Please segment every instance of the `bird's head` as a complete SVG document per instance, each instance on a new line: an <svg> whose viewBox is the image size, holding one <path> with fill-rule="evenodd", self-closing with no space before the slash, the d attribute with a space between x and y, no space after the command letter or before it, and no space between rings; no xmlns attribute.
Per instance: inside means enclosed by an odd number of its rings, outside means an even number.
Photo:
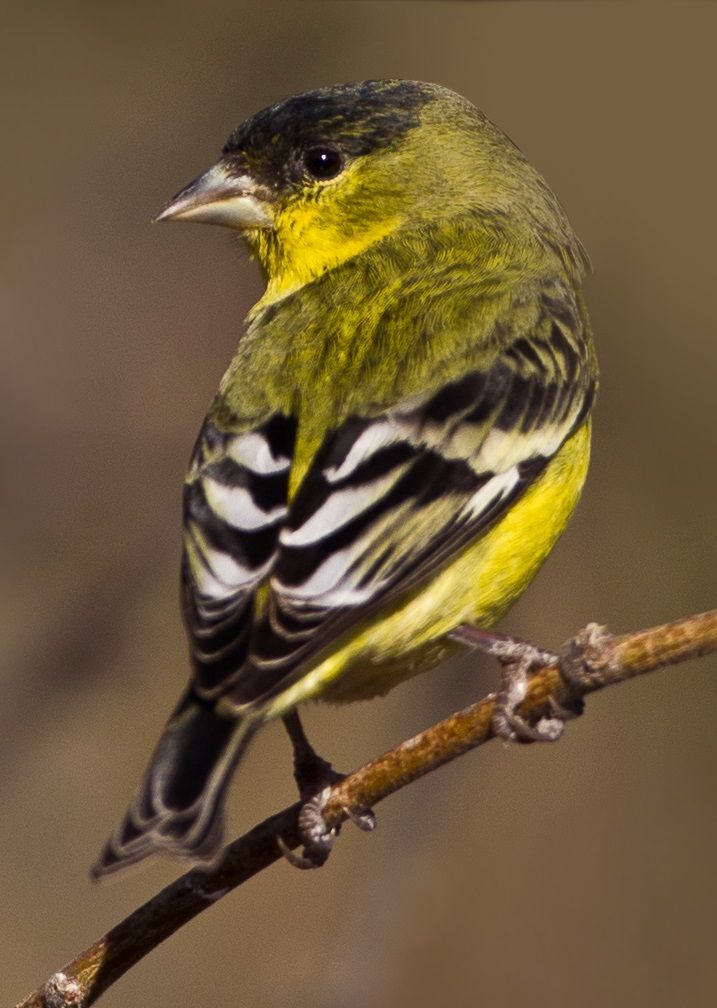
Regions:
<svg viewBox="0 0 717 1008"><path fill-rule="evenodd" d="M575 241L563 211L551 191L510 140L466 99L441 86L412 81L386 80L342 85L297 95L257 113L233 132L216 164L179 192L156 219L222 224L242 233L268 275L268 299L287 294L397 231L432 226L472 212L484 220L556 236L556 245Z"/></svg>

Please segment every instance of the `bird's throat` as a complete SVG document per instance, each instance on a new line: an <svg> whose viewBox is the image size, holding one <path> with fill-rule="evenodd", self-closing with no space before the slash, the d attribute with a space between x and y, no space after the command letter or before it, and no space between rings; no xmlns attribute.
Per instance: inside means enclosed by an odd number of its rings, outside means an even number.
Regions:
<svg viewBox="0 0 717 1008"><path fill-rule="evenodd" d="M254 310L260 310L296 291L365 251L394 232L398 226L398 221L392 217L361 227L341 227L332 222L320 222L295 212L290 218L277 220L276 227L270 231L257 229L248 237L252 251L261 264L267 278L267 289Z"/></svg>

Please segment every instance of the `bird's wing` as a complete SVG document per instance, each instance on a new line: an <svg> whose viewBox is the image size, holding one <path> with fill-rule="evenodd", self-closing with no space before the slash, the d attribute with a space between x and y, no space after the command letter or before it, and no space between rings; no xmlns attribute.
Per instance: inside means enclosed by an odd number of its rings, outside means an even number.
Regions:
<svg viewBox="0 0 717 1008"><path fill-rule="evenodd" d="M539 475L570 434L584 422L592 403L594 376L582 335L580 314L573 303L554 312L547 303L531 335L509 341L484 370L473 370L418 401L414 399L372 418L352 417L327 436L304 478L281 523L266 605L251 629L248 660L237 676L229 695L237 707L259 705L287 688L304 673L310 660L355 621L431 574L464 546L494 523Z"/></svg>
<svg viewBox="0 0 717 1008"><path fill-rule="evenodd" d="M208 700L227 692L246 664L255 609L255 592L275 562L280 531L287 515L288 485L296 426L291 418L275 415L253 429L237 433L223 430L208 418L199 435L185 485L182 578L183 609L191 647L194 691L202 698Z"/></svg>

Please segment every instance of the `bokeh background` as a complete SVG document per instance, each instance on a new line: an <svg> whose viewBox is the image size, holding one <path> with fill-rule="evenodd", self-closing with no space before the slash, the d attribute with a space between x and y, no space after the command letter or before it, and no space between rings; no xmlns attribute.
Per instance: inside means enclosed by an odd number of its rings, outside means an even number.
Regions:
<svg viewBox="0 0 717 1008"><path fill-rule="evenodd" d="M717 152L714 121L716 5L708 3L249 2L28 3L6 9L3 27L2 286L3 542L0 733L0 983L3 1005L17 999L178 873L164 861L104 886L90 884L87 869L124 808L187 669L176 591L181 478L195 434L260 286L257 274L229 234L212 228L150 227L149 220L178 188L213 161L231 128L253 111L295 91L346 80L397 75L442 82L474 100L515 139L559 193L595 263L587 288L603 367L592 468L579 513L538 579L503 625L512 632L553 647L593 618L625 632L717 604L715 376L717 372L715 253ZM165 943L103 997L107 1008L226 1006L344 1008L463 1006L712 1006L717 978L716 662L711 657L592 698L586 716L554 747L489 746L397 795L379 808L379 828L370 838L348 828L326 869L307 875L281 863L218 904ZM347 770L490 689L496 670L477 658L416 681L371 704L306 712L316 748ZM232 835L293 799L289 746L279 725L263 732L239 771L230 802Z"/></svg>

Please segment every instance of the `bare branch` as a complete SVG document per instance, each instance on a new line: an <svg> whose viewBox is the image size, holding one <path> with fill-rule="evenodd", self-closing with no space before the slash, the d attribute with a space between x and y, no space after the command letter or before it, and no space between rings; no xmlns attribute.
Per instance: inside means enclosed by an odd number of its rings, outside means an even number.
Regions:
<svg viewBox="0 0 717 1008"><path fill-rule="evenodd" d="M113 983L166 938L214 902L280 858L276 837L280 835L289 848L299 847L297 803L272 816L226 847L218 864L209 871L193 869L157 894L23 1000L16 1008L87 1008ZM324 812L327 826L337 825L346 817L344 808L371 808L397 790L492 738L491 719L496 698L491 696L451 716L358 769L333 787ZM586 694L651 671L717 651L717 609L637 633L613 637L593 623L580 632L566 647L565 657L574 672L579 671L580 694ZM554 661L538 669L530 682L528 694L517 712L532 722L550 712L550 698L564 705L574 698Z"/></svg>

